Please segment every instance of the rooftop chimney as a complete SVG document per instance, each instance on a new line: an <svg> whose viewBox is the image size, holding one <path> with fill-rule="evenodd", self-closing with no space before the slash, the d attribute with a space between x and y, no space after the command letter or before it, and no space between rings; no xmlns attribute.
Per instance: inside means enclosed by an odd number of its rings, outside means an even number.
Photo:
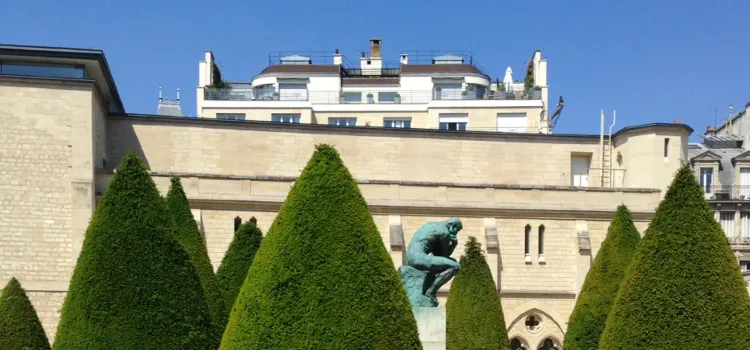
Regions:
<svg viewBox="0 0 750 350"><path fill-rule="evenodd" d="M707 125L706 132L707 133L712 133L714 131L714 127L710 125L708 127Z"/></svg>
<svg viewBox="0 0 750 350"><path fill-rule="evenodd" d="M375 58L381 58L381 40L379 39L371 39L370 42L370 57Z"/></svg>
<svg viewBox="0 0 750 350"><path fill-rule="evenodd" d="M408 55L404 53L402 53L400 57L401 57L400 62L403 66L404 65L408 64Z"/></svg>
<svg viewBox="0 0 750 350"><path fill-rule="evenodd" d="M675 119L673 120L673 124L680 124L680 121L678 117L677 119Z"/></svg>
<svg viewBox="0 0 750 350"><path fill-rule="evenodd" d="M339 49L336 49L335 52L333 59L333 64L336 65L342 65L343 61L343 56L340 52Z"/></svg>

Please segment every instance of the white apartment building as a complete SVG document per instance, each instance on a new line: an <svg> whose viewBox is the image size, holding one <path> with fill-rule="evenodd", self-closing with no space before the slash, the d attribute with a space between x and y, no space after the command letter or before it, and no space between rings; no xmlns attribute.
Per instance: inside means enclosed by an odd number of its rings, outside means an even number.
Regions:
<svg viewBox="0 0 750 350"><path fill-rule="evenodd" d="M325 52L280 52L269 55L269 65L248 81L226 81L222 76L213 53L207 50L204 60L199 63L199 85L197 89L197 112L199 117L219 119L377 127L511 132L516 133L550 133L562 107L562 102L551 113L548 100L547 63L540 50L534 52L527 66L526 76L521 80L514 79L512 70L509 66L502 81L492 79L468 52L402 52L396 62L383 61L381 39L371 39L369 55L363 52L357 64L352 64L337 50L333 54Z"/></svg>

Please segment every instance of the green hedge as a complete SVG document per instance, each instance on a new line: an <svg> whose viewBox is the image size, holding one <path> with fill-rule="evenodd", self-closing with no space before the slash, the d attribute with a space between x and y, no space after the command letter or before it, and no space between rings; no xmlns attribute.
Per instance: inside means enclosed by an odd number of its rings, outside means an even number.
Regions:
<svg viewBox="0 0 750 350"><path fill-rule="evenodd" d="M573 311L569 319L563 348L567 350L584 350L597 349L609 313L623 277L635 253L637 245L640 240L640 235L633 223L632 214L625 205L619 205L610 225L606 236L587 275Z"/></svg>
<svg viewBox="0 0 750 350"><path fill-rule="evenodd" d="M218 283L223 295L225 299L225 303L230 310L234 304L236 298L245 280L255 255L261 244L262 238L262 233L254 219L242 224L235 233L232 241L228 249L225 254L217 273Z"/></svg>
<svg viewBox="0 0 750 350"><path fill-rule="evenodd" d="M50 344L35 310L20 284L15 278L11 278L0 296L0 349L9 349L41 350L50 349Z"/></svg>
<svg viewBox="0 0 750 350"><path fill-rule="evenodd" d="M176 228L175 232L177 240L188 254L198 273L203 288L203 292L215 327L216 339L220 339L228 319L228 307L224 302L219 285L196 222L190 209L188 201L179 178L173 176L170 188L166 197L166 202L175 222Z"/></svg>
<svg viewBox="0 0 750 350"><path fill-rule="evenodd" d="M289 193L258 251L235 303L220 349L230 349L421 349L416 323L399 276L386 249L360 190L335 149L327 145L319 145Z"/></svg>
<svg viewBox="0 0 750 350"><path fill-rule="evenodd" d="M626 273L606 324L600 343L601 350L656 349L750 349L750 298L737 261L723 232L706 200L690 165L683 165L678 171L663 200L659 205Z"/></svg>
<svg viewBox="0 0 750 350"><path fill-rule="evenodd" d="M187 254L174 238L174 222L162 198L138 156L131 152L123 159L90 222L62 309L54 346L55 350L78 349L215 349L217 341L211 332L211 320L198 275Z"/></svg>
<svg viewBox="0 0 750 350"><path fill-rule="evenodd" d="M452 281L446 304L446 336L447 350L460 350L493 349L504 350L510 348L510 342L508 337L501 303L498 291L480 244L475 237L470 236L465 246L465 253L460 259L461 270Z"/></svg>

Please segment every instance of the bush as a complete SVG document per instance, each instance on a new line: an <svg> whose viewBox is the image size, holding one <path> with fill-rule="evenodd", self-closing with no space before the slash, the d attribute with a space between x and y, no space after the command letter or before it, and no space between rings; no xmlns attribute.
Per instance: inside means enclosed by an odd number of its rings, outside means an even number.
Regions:
<svg viewBox="0 0 750 350"><path fill-rule="evenodd" d="M695 174L689 165L683 165L677 173L637 249L616 297L600 342L600 350L650 349L746 349L750 347L750 298L736 259L697 182Z"/></svg>
<svg viewBox="0 0 750 350"><path fill-rule="evenodd" d="M37 350L50 349L49 342L42 325L33 306L19 283L15 278L11 278L0 296L0 349L18 349Z"/></svg>
<svg viewBox="0 0 750 350"><path fill-rule="evenodd" d="M635 253L637 245L640 240L640 235L633 223L632 214L625 205L619 205L608 230L607 234L586 277L580 294L569 320L563 348L567 350L582 350L597 349L609 313L623 277Z"/></svg>
<svg viewBox="0 0 750 350"><path fill-rule="evenodd" d="M189 206L188 201L179 178L175 177L171 179L171 185L166 198L167 205L175 222L176 228L175 232L177 240L189 256L196 269L202 285L203 294L207 302L216 333L216 338L220 340L228 319L228 308L224 302L219 285L199 230Z"/></svg>
<svg viewBox="0 0 750 350"><path fill-rule="evenodd" d="M235 233L232 241L228 249L225 254L217 273L218 283L224 297L226 305L231 309L246 277L255 255L261 244L262 238L262 234L253 217L253 219L241 225Z"/></svg>
<svg viewBox="0 0 750 350"><path fill-rule="evenodd" d="M210 332L212 324L198 275L187 254L174 238L174 222L163 200L138 156L131 152L123 159L90 222L62 309L54 346L56 350L73 349L215 349L219 342Z"/></svg>
<svg viewBox="0 0 750 350"><path fill-rule="evenodd" d="M327 145L319 145L289 193L258 251L232 311L221 349L421 349L416 323L399 276L387 252L360 190L335 149Z"/></svg>
<svg viewBox="0 0 750 350"><path fill-rule="evenodd" d="M480 244L475 237L470 236L465 246L465 253L460 259L461 270L454 279L451 285L446 304L446 337L447 349L454 350L465 349L469 350L480 349L510 349L510 343L507 333L501 302L490 268L487 263Z"/></svg>

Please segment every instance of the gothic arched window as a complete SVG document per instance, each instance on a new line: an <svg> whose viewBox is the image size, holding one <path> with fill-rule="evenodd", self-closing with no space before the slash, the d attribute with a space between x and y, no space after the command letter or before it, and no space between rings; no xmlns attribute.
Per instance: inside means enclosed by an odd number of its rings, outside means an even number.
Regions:
<svg viewBox="0 0 750 350"><path fill-rule="evenodd" d="M543 256L544 254L544 240L545 226L541 224L538 228L538 255Z"/></svg>
<svg viewBox="0 0 750 350"><path fill-rule="evenodd" d="M524 242L525 256L529 256L530 254L530 239L531 227L528 223L525 227L525 240Z"/></svg>
<svg viewBox="0 0 750 350"><path fill-rule="evenodd" d="M546 338L538 349L539 350L560 350L560 349L552 339L548 338L547 339Z"/></svg>
<svg viewBox="0 0 750 350"><path fill-rule="evenodd" d="M234 232L236 232L239 228L242 222L242 219L238 216L234 218Z"/></svg>
<svg viewBox="0 0 750 350"><path fill-rule="evenodd" d="M526 350L528 349L525 344L526 343L518 338L514 338L511 340L510 349L511 350Z"/></svg>

